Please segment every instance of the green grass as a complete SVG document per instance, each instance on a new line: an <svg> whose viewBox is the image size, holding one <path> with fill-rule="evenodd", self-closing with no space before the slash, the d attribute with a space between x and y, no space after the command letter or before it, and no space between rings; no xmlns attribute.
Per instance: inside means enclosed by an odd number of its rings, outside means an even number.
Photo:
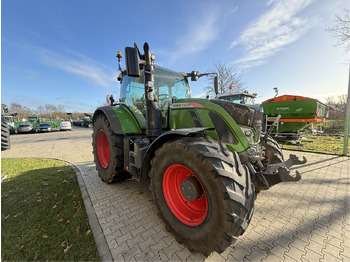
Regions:
<svg viewBox="0 0 350 262"><path fill-rule="evenodd" d="M280 146L284 149L291 149L301 151L313 152L320 153L333 154L342 155L343 153L343 145L344 141L343 137L337 136L303 136L303 138L309 139L313 141L314 142L306 142L302 141L302 146L288 145L285 144ZM350 143L348 147L348 151L350 154Z"/></svg>
<svg viewBox="0 0 350 262"><path fill-rule="evenodd" d="M6 261L42 261L46 260L55 261L100 261L93 235L91 231L75 173L69 165L61 161L46 159L1 159L1 175L6 177L1 184L1 260Z"/></svg>

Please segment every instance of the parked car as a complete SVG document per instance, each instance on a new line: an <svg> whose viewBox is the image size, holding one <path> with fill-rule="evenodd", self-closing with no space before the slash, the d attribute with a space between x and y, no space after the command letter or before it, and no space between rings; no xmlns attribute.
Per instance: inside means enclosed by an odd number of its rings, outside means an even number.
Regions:
<svg viewBox="0 0 350 262"><path fill-rule="evenodd" d="M61 123L60 121L59 129L60 127L60 131L67 130L72 130L72 127L70 122L68 121L62 121Z"/></svg>
<svg viewBox="0 0 350 262"><path fill-rule="evenodd" d="M37 128L37 132L48 132L52 131L52 128L50 124L48 123L40 123L38 127Z"/></svg>
<svg viewBox="0 0 350 262"><path fill-rule="evenodd" d="M28 123L21 123L23 124L19 124L17 128L17 132L18 134L23 133L32 133L30 132L34 133L35 131L35 129L34 129L32 124Z"/></svg>

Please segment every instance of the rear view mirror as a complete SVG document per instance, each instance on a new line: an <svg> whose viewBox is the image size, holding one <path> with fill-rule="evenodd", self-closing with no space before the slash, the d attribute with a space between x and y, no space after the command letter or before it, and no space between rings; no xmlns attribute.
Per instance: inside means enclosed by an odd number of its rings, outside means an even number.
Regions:
<svg viewBox="0 0 350 262"><path fill-rule="evenodd" d="M128 47L126 47L125 50L125 55L127 74L129 76L138 77L140 76L140 72L138 60L138 52L136 48Z"/></svg>
<svg viewBox="0 0 350 262"><path fill-rule="evenodd" d="M215 76L214 79L214 87L215 93L217 96L219 92L218 87L218 76Z"/></svg>

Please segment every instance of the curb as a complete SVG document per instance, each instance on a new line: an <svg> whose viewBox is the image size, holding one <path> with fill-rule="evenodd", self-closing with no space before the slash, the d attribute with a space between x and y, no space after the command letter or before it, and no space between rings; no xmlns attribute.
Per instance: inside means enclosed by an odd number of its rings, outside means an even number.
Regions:
<svg viewBox="0 0 350 262"><path fill-rule="evenodd" d="M71 165L77 176L77 178L81 192L85 207L88 217L90 226L94 237L98 252L100 256L100 261L113 261L113 259L104 234L101 227L99 223L89 195L86 188L85 183L83 179L83 175L86 172L80 167L75 164L65 160L57 159L68 163Z"/></svg>

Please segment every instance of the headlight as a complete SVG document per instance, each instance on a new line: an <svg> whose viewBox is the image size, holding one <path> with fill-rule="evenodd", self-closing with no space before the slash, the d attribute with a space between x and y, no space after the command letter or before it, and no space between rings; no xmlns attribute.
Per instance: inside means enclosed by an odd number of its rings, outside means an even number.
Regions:
<svg viewBox="0 0 350 262"><path fill-rule="evenodd" d="M244 133L248 140L250 144L254 144L254 133L251 129L242 127L240 127L243 133Z"/></svg>

